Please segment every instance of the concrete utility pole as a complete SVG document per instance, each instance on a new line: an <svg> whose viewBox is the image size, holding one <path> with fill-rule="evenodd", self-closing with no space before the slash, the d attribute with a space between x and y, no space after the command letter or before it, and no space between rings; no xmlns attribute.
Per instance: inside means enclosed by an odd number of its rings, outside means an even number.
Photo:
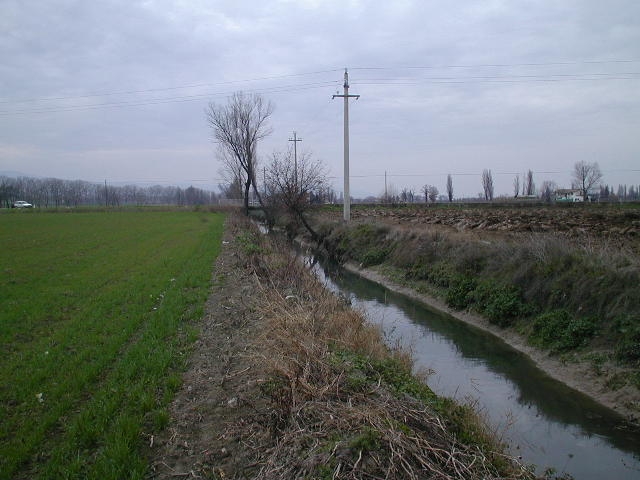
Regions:
<svg viewBox="0 0 640 480"><path fill-rule="evenodd" d="M332 95L332 99L338 97L344 98L344 189L343 198L344 210L343 217L345 222L350 222L350 203L349 180L349 128L348 105L348 98L354 98L358 99L361 95L349 95L348 71L345 67L344 82L344 95Z"/></svg>
<svg viewBox="0 0 640 480"><path fill-rule="evenodd" d="M387 184L387 172L385 169L385 184L384 182L385 190L385 197L384 199L385 203L388 202Z"/></svg>
<svg viewBox="0 0 640 480"><path fill-rule="evenodd" d="M297 138L296 131L293 131L293 138L288 139L290 142L294 142L294 180L296 188L296 190L298 189L298 185L297 164L297 143L302 141L302 139L301 138Z"/></svg>

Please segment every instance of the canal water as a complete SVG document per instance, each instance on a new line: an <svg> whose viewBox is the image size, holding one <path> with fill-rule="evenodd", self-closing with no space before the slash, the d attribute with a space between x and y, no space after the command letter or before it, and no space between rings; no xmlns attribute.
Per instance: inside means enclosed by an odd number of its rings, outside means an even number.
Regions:
<svg viewBox="0 0 640 480"><path fill-rule="evenodd" d="M522 463L536 465L539 474L549 467L555 469L558 475L568 473L576 479L640 479L640 429L628 424L621 416L543 373L530 359L495 336L390 290L378 284L334 266L326 267L314 261L314 271L329 289L348 298L354 307L362 310L370 322L381 326L388 344L403 346L411 351L417 368L433 370L427 382L437 394L454 398L461 402L471 402L485 415L490 425L510 446L511 454L522 457Z"/></svg>

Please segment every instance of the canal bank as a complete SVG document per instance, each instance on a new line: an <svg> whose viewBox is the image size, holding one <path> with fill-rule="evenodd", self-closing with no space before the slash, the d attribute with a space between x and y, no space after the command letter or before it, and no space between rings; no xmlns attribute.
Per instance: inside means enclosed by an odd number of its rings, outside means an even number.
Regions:
<svg viewBox="0 0 640 480"><path fill-rule="evenodd" d="M527 343L526 339L514 331L498 327L481 316L468 311L461 311L452 309L441 299L419 292L395 282L373 268L362 268L351 261L342 266L347 270L421 303L428 307L451 316L461 321L491 333L512 347L528 356L542 370L553 378L587 395L604 406L613 410L623 416L630 422L638 425L637 408L629 408L637 399L637 394L630 386L615 391L604 389L601 381L588 365L575 363L569 363L533 347Z"/></svg>
<svg viewBox="0 0 640 480"><path fill-rule="evenodd" d="M370 325L362 315L330 292L291 254L289 243L261 234L236 215L228 217L222 249L213 272L213 286L194 351L187 361L184 383L171 407L171 417L166 429L150 439L152 478L196 477L201 478L255 478L268 479L311 478L357 479L376 478L400 479L411 478L468 479L533 479L529 469L504 451L504 446L486 427L472 408L435 395L419 378L411 374L412 361L404 351L386 348L378 329Z"/></svg>
<svg viewBox="0 0 640 480"><path fill-rule="evenodd" d="M485 415L498 436L508 442L512 454L521 456L524 463L537 464L539 474L550 468L578 479L621 478L640 478L640 432L618 414L545 374L528 356L503 342L481 324L439 313L437 299L429 303L424 297L380 277L378 272L364 271L351 264L349 271L329 269L321 272L328 287L346 298L372 322L381 328L388 342L410 350L417 368L433 371L427 383L439 395L454 397L458 401L468 402Z"/></svg>

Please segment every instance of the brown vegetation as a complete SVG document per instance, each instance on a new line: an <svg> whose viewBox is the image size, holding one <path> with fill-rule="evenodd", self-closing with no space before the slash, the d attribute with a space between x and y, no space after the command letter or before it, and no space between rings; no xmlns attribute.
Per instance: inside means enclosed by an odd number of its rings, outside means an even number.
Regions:
<svg viewBox="0 0 640 480"><path fill-rule="evenodd" d="M279 246L255 233L247 233L246 225L230 225L231 237L218 262L225 268L224 295L216 297L234 312L237 308L242 320L211 302L203 334L215 336L200 341L214 351L201 354L222 356L231 342L235 350L222 378L200 379L196 394L188 382L176 402L173 421L168 432L183 432L162 441L154 464L159 479L191 472L210 478L255 478L278 479L301 478L459 478L530 478L529 472L503 453L501 446L491 437L471 408L436 397L425 384L411 374L410 359L401 352L391 352L384 346L377 330L338 298L327 292L289 252L286 245ZM208 427L187 438L188 421L197 419ZM243 285L251 290L251 295L239 296ZM192 411L194 405L202 406L199 412ZM216 337L222 346L214 346Z"/></svg>
<svg viewBox="0 0 640 480"><path fill-rule="evenodd" d="M616 396L615 406L635 419L640 409L640 264L640 238L637 234L640 214L640 208L633 206L618 207L595 205L563 207L516 207L483 205L482 206L371 208L354 209L352 224L348 227L324 212L321 230L325 247L340 261L351 261L363 267L379 265L392 281L442 300L447 307L459 311L471 311L483 316L489 324L506 330L505 335L518 334L527 345L595 372L596 398Z"/></svg>

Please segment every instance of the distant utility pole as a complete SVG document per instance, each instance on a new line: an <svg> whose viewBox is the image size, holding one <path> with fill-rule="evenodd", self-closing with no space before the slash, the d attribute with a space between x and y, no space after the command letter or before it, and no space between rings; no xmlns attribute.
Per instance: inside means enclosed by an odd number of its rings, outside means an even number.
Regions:
<svg viewBox="0 0 640 480"><path fill-rule="evenodd" d="M388 202L387 182L387 172L385 169L385 188L384 201L387 202Z"/></svg>
<svg viewBox="0 0 640 480"><path fill-rule="evenodd" d="M343 217L345 222L350 222L350 203L349 180L349 128L348 105L348 98L354 98L358 99L360 95L349 95L348 71L345 67L344 80L344 94L341 95L337 94L332 96L332 99L339 97L344 98L344 189L343 198L344 210Z"/></svg>
<svg viewBox="0 0 640 480"><path fill-rule="evenodd" d="M296 188L296 190L298 189L298 185L297 164L297 143L302 141L302 139L297 137L296 131L293 131L293 138L290 138L289 141L294 143L294 180Z"/></svg>

